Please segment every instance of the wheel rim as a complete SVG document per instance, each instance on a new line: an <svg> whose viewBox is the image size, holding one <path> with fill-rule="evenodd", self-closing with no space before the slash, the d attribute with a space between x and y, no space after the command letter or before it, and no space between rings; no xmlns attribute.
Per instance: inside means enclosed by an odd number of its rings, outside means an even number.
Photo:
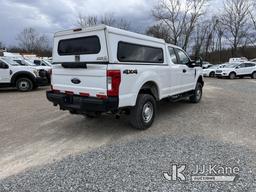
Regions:
<svg viewBox="0 0 256 192"><path fill-rule="evenodd" d="M30 86L28 82L26 81L21 81L19 84L19 89L23 90L27 90L29 87Z"/></svg>
<svg viewBox="0 0 256 192"><path fill-rule="evenodd" d="M149 123L152 119L154 111L153 104L150 102L148 102L144 104L142 112L143 121L146 123Z"/></svg>
<svg viewBox="0 0 256 192"><path fill-rule="evenodd" d="M233 79L235 78L235 74L233 72L231 75L230 73L230 78Z"/></svg>
<svg viewBox="0 0 256 192"><path fill-rule="evenodd" d="M199 100L201 99L202 92L201 88L198 88L196 91L196 99Z"/></svg>
<svg viewBox="0 0 256 192"><path fill-rule="evenodd" d="M253 73L253 78L256 79L256 73Z"/></svg>

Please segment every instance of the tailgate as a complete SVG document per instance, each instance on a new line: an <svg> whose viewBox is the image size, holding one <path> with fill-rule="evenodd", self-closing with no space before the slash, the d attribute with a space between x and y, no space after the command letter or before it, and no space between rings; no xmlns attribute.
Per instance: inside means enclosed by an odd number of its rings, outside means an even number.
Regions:
<svg viewBox="0 0 256 192"><path fill-rule="evenodd" d="M78 95L82 93L84 94L88 94L91 96L102 95L106 95L107 93L107 76L106 78L107 65L103 64L87 64L87 69L83 68L72 68L68 69L63 67L59 65L59 66L54 67L52 74L52 81L53 89L60 90L61 92L70 91Z"/></svg>
<svg viewBox="0 0 256 192"><path fill-rule="evenodd" d="M90 96L103 95L107 95L107 79L106 75L107 71L108 55L106 39L106 31L105 27L101 27L97 28L93 28L76 30L72 30L60 32L55 34L54 40L53 57L53 63L59 64L53 67L52 76L52 84L54 89L62 91L69 91L75 94L83 93L84 95L89 94Z"/></svg>

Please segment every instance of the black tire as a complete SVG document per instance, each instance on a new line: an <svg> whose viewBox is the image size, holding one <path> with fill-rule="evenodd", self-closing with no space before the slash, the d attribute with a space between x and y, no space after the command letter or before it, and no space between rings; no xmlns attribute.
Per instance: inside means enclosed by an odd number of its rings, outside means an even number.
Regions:
<svg viewBox="0 0 256 192"><path fill-rule="evenodd" d="M21 78L17 80L16 83L16 88L19 90L17 91L23 92L27 92L32 90L33 88L33 82L28 78Z"/></svg>
<svg viewBox="0 0 256 192"><path fill-rule="evenodd" d="M252 75L252 79L256 79L256 72L253 72Z"/></svg>
<svg viewBox="0 0 256 192"><path fill-rule="evenodd" d="M201 83L199 81L196 86L196 88L193 92L193 94L189 99L191 103L199 103L201 100L203 93L203 87Z"/></svg>
<svg viewBox="0 0 256 192"><path fill-rule="evenodd" d="M215 72L210 72L209 77L215 77Z"/></svg>
<svg viewBox="0 0 256 192"><path fill-rule="evenodd" d="M232 72L229 74L229 79L235 79L236 77L236 73Z"/></svg>
<svg viewBox="0 0 256 192"><path fill-rule="evenodd" d="M153 124L156 112L156 102L155 98L152 95L148 94L139 94L137 99L136 106L131 109L130 119L130 123L132 126L133 127L139 130L145 130L149 128Z"/></svg>

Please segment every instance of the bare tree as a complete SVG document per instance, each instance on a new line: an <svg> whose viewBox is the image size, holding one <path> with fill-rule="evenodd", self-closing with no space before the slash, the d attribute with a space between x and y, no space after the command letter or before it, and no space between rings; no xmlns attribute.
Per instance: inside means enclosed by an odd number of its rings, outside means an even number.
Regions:
<svg viewBox="0 0 256 192"><path fill-rule="evenodd" d="M130 24L127 20L123 18L119 18L115 17L113 13L106 13L108 14L104 14L101 18L99 18L96 16L84 16L80 14L79 14L78 18L77 23L80 27L89 27L94 26L100 24L104 24L110 26L116 27L118 28L127 30L130 29Z"/></svg>
<svg viewBox="0 0 256 192"><path fill-rule="evenodd" d="M194 48L194 53L196 56L200 54L202 51L202 47L203 49L204 44L208 44L204 42L206 42L208 41L209 33L208 35L209 31L210 25L208 21L203 21L199 23L198 23L195 28L195 34L194 41L195 39Z"/></svg>
<svg viewBox="0 0 256 192"><path fill-rule="evenodd" d="M242 44L247 41L248 34L249 30L249 25L248 23L251 4L249 0L226 0L224 4L224 12L222 16L220 21L221 21L225 29L225 31L224 35L228 41L232 44L233 54L233 56L237 56L238 46Z"/></svg>
<svg viewBox="0 0 256 192"><path fill-rule="evenodd" d="M251 8L249 12L250 17L253 25L254 30L256 31L256 12L255 8L256 6L256 2L254 0L250 0L252 1L251 4L252 2L251 7Z"/></svg>
<svg viewBox="0 0 256 192"><path fill-rule="evenodd" d="M182 1L178 0L160 0L159 4L153 9L153 15L157 21L163 22L168 27L170 31L170 35L172 39L172 43L181 46L186 50L188 46L191 36L199 19L204 13L204 8L208 0L186 0Z"/></svg>
<svg viewBox="0 0 256 192"><path fill-rule="evenodd" d="M79 26L85 28L85 27L89 27L94 26L98 24L98 18L95 16L84 16L80 14L78 16L77 22Z"/></svg>
<svg viewBox="0 0 256 192"><path fill-rule="evenodd" d="M19 35L18 33L17 39L19 43L19 48L27 52L36 53L42 52L48 50L49 48L49 41L46 35L42 35L38 33L35 29L31 28L25 28Z"/></svg>
<svg viewBox="0 0 256 192"><path fill-rule="evenodd" d="M163 39L168 43L172 43L172 39L173 40L171 36L170 35L171 33L169 29L165 24L161 23L150 27L146 30L146 34L151 36L155 36L154 37Z"/></svg>
<svg viewBox="0 0 256 192"><path fill-rule="evenodd" d="M115 16L114 18L114 14L112 13L108 13L104 14L101 18L100 23L103 24L110 26L115 26L117 22Z"/></svg>

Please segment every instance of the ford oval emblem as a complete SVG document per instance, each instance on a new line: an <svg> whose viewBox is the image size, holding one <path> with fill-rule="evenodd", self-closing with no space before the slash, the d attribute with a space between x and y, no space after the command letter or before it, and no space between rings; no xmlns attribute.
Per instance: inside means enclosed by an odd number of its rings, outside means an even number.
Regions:
<svg viewBox="0 0 256 192"><path fill-rule="evenodd" d="M71 78L71 82L74 84L80 84L81 82L81 80L77 78L73 78L72 80Z"/></svg>

